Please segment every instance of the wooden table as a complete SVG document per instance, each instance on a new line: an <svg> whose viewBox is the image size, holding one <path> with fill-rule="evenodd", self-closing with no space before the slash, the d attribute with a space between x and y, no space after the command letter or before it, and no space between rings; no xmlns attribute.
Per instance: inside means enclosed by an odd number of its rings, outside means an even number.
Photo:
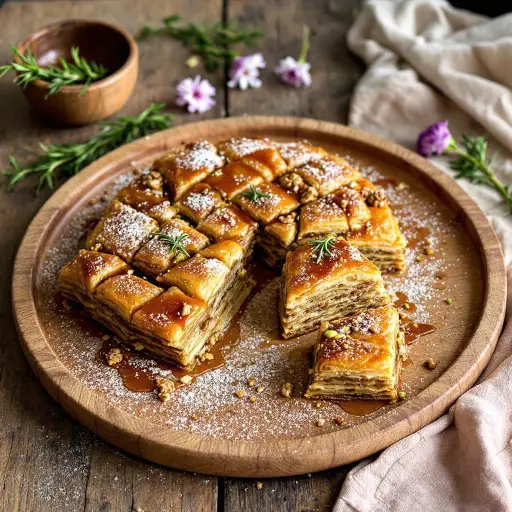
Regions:
<svg viewBox="0 0 512 512"><path fill-rule="evenodd" d="M35 378L22 355L10 310L11 271L17 248L28 224L49 195L48 190L35 198L31 181L9 195L2 180L0 193L0 510L13 510L168 511L305 511L330 510L349 467L298 477L266 480L258 490L256 481L189 474L154 465L122 452L99 439L69 417L47 394ZM238 20L264 32L266 37L260 49L268 61L261 90L229 91L223 85L223 71L208 77L217 88L217 105L205 116L210 118L251 114L277 114L303 116L346 123L351 91L364 69L361 63L349 53L345 43L346 34L361 0L143 0L7 1L0 8L0 65L8 61L8 46L40 27L64 18L97 18L114 22L133 33L146 23L156 24L160 18L175 12L194 22ZM6 168L11 152L22 157L40 141L80 141L95 132L95 127L64 129L50 126L31 111L16 86L4 78L0 83L0 168ZM140 75L136 91L121 114L135 114L154 101L174 102L176 81L202 71L187 69L184 64L189 52L172 39L162 38L141 43ZM301 27L306 22L312 30L311 60L313 67L313 85L310 89L298 90L282 86L271 72L278 59L288 55L297 56L300 48ZM173 108L177 125L201 118Z"/></svg>

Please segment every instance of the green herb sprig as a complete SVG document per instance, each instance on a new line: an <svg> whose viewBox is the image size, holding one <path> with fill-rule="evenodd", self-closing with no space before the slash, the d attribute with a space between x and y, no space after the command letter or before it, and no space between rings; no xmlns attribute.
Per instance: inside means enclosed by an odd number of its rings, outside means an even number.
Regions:
<svg viewBox="0 0 512 512"><path fill-rule="evenodd" d="M487 160L487 140L482 136L473 137L467 134L463 134L460 148L453 138L445 152L449 153L452 152L457 154L457 158L449 162L450 167L457 172L455 176L456 179L465 179L474 184L483 184L497 190L506 201L510 212L512 215L512 185L506 186L499 180L491 169L496 154Z"/></svg>
<svg viewBox="0 0 512 512"><path fill-rule="evenodd" d="M183 46L189 47L192 53L202 58L207 72L214 72L222 65L231 63L238 54L230 47L240 43L251 49L256 46L256 41L264 35L258 31L250 31L243 27L238 27L232 23L225 26L219 22L209 26L190 23L181 26L181 17L177 15L172 15L162 19L162 26L157 28L146 25L136 37L139 41L148 39L156 35L167 34L182 42Z"/></svg>
<svg viewBox="0 0 512 512"><path fill-rule="evenodd" d="M46 185L50 190L54 190L56 177L69 177L75 174L92 162L115 148L156 131L162 130L172 126L174 116L168 113L161 112L166 104L151 104L148 108L136 116L122 117L100 123L99 133L82 143L71 143L58 145L52 144L47 145L39 144L43 153L34 160L23 166L19 164L17 159L13 155L9 156L10 168L0 172L8 177L8 186L10 190L30 175L35 175L39 177L37 188L37 193Z"/></svg>
<svg viewBox="0 0 512 512"><path fill-rule="evenodd" d="M153 236L162 240L169 244L169 253L172 253L176 251L181 253L187 257L190 257L190 255L184 247L183 242L188 239L188 235L184 233L175 236L171 235L161 232L157 232L153 234Z"/></svg>
<svg viewBox="0 0 512 512"><path fill-rule="evenodd" d="M329 235L323 239L318 239L309 241L309 245L312 245L313 247L312 251L313 255L316 255L316 261L317 265L325 256L331 256L331 248L334 243L335 239L335 235Z"/></svg>
<svg viewBox="0 0 512 512"><path fill-rule="evenodd" d="M19 62L15 60L11 63L0 67L0 79L10 71L17 72L14 82L24 88L31 82L38 80L44 81L48 83L48 92L47 97L52 95L59 91L62 86L84 84L80 91L79 96L84 93L92 82L102 79L108 74L108 70L104 66L88 60L80 56L78 47L71 48L71 62L66 61L64 58L60 58L60 66L54 65L50 65L43 67L39 65L33 53L28 50L23 54L15 47L11 45L11 50L14 56L18 58Z"/></svg>
<svg viewBox="0 0 512 512"><path fill-rule="evenodd" d="M243 192L240 194L245 197L246 197L252 201L257 202L258 202L260 198L268 198L272 196L270 194L259 191L251 184L249 187L249 191Z"/></svg>

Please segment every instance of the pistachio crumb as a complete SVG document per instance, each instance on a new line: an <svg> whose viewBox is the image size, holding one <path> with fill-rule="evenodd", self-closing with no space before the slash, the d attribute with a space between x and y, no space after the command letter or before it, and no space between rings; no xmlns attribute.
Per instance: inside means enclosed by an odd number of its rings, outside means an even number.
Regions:
<svg viewBox="0 0 512 512"><path fill-rule="evenodd" d="M337 336L338 334L339 333L335 330L328 330L324 332L324 336L327 338L333 338Z"/></svg>
<svg viewBox="0 0 512 512"><path fill-rule="evenodd" d="M453 299L451 298L447 298L445 301L447 305L452 305L453 303Z"/></svg>
<svg viewBox="0 0 512 512"><path fill-rule="evenodd" d="M398 394L399 399L403 401L407 399L407 395L405 391L400 391Z"/></svg>
<svg viewBox="0 0 512 512"><path fill-rule="evenodd" d="M264 387L262 386L258 386L256 389L257 393L260 393L264 391Z"/></svg>
<svg viewBox="0 0 512 512"><path fill-rule="evenodd" d="M179 379L181 383L187 385L191 383L193 379L192 378L190 375L184 375Z"/></svg>
<svg viewBox="0 0 512 512"><path fill-rule="evenodd" d="M432 370L436 368L437 364L437 360L436 362L433 358L430 358L426 360L424 364L427 368Z"/></svg>
<svg viewBox="0 0 512 512"><path fill-rule="evenodd" d="M287 382L283 384L281 388L281 394L283 397L290 398L292 394L293 390L293 384L289 382Z"/></svg>
<svg viewBox="0 0 512 512"><path fill-rule="evenodd" d="M408 303L404 303L403 307L405 308L403 309L409 310L410 308L410 304Z"/></svg>
<svg viewBox="0 0 512 512"><path fill-rule="evenodd" d="M257 399L256 396L251 396L249 399L249 400L251 403L255 403Z"/></svg>

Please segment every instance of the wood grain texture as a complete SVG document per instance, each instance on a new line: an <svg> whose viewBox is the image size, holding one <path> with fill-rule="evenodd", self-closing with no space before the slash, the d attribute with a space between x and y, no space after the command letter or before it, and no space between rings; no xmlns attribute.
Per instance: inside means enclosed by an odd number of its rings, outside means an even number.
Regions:
<svg viewBox="0 0 512 512"><path fill-rule="evenodd" d="M34 194L34 181L29 180L10 195L6 192L5 182L1 180L0 191L0 338L0 511L31 511L122 510L128 512L134 510L213 511L217 509L217 479L162 468L114 449L73 420L45 391L35 377L21 351L11 312L11 275L15 253L28 224L50 194L46 190L37 198ZM174 0L171 7L165 0L153 0L149 3L111 0L83 1L56 1L52 2L8 2L0 8L0 63L10 61L8 44L17 42L44 25L68 18L90 18L113 22L133 33L146 23L155 23L171 9L198 23L221 18L222 1ZM32 110L17 87L6 77L0 83L0 168L6 168L10 153L23 157L30 157L28 149L36 149L38 141L59 143L84 140L97 131L95 127L63 129L48 124ZM134 93L119 115L134 115L154 101L173 103L175 86L178 80L191 73L183 64L189 53L178 42L155 40L141 44L139 77ZM207 115L214 118L222 115L223 93L220 87L217 106ZM173 108L178 123L200 118ZM209 78L217 86L223 82L220 74Z"/></svg>
<svg viewBox="0 0 512 512"><path fill-rule="evenodd" d="M473 201L446 175L425 160L401 147L372 135L335 124L307 119L261 116L209 121L182 126L153 135L150 139L137 141L116 150L94 163L59 189L39 212L27 231L16 260L13 284L13 305L23 347L36 373L52 396L77 419L105 439L126 450L153 461L182 469L220 475L262 477L291 475L322 470L355 460L379 451L437 418L457 397L474 383L492 353L503 322L506 290L504 265L499 243L488 221ZM486 289L476 326L466 330L465 342L453 363L433 382L419 388L419 392L397 407L367 422L330 433L294 439L284 437L263 441L236 441L171 430L146 418L142 419L106 402L99 394L76 378L55 355L37 311L35 300L45 252L51 245L52 233L88 200L87 194L103 188L104 181L124 172L132 160L146 160L181 143L203 138L215 141L230 136L267 136L290 140L306 138L328 147L357 148L369 158L389 162L393 168L401 169L423 183L446 204L473 240L480 255L480 263ZM464 316L457 321L466 323Z"/></svg>

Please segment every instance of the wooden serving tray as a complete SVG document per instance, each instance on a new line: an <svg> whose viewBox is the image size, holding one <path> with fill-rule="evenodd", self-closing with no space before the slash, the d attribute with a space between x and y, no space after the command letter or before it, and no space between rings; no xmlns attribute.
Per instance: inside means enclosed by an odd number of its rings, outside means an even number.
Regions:
<svg viewBox="0 0 512 512"><path fill-rule="evenodd" d="M13 279L13 308L24 352L45 388L73 417L112 444L157 463L191 471L230 476L263 477L292 475L322 470L360 459L384 448L433 421L476 381L492 354L503 323L506 292L505 270L500 244L484 214L454 180L417 155L393 143L341 125L307 119L276 117L242 117L188 124L138 140L106 155L63 185L40 210L27 231L17 255ZM127 181L123 176L134 166L145 166L162 153L182 143L204 138L215 142L232 136L265 137L289 141L305 139L351 158L370 178L383 186L409 240L407 276L385 276L387 287L412 306L406 311L415 321L433 323L437 330L410 346L412 364L404 368L402 385L408 400L394 404L354 404L308 401L300 396L306 379L313 334L285 342L277 338L277 278L259 269L261 283L230 330L231 342L239 337L239 343L218 353L226 362L199 377L189 386L177 389L170 403L160 403L154 394L128 391L117 371L102 364L98 355L106 330L76 310L65 310L54 283L60 266L75 254L89 222L99 217L106 204L101 197ZM296 396L288 400L279 395L280 386L288 380L295 385ZM246 385L247 376L253 376L264 389L259 393ZM434 370L428 370L423 363L432 356L438 363ZM145 371L161 371L147 360L140 362ZM427 240L431 240L434 255L425 255ZM248 395L239 399L233 392L243 388Z"/></svg>

